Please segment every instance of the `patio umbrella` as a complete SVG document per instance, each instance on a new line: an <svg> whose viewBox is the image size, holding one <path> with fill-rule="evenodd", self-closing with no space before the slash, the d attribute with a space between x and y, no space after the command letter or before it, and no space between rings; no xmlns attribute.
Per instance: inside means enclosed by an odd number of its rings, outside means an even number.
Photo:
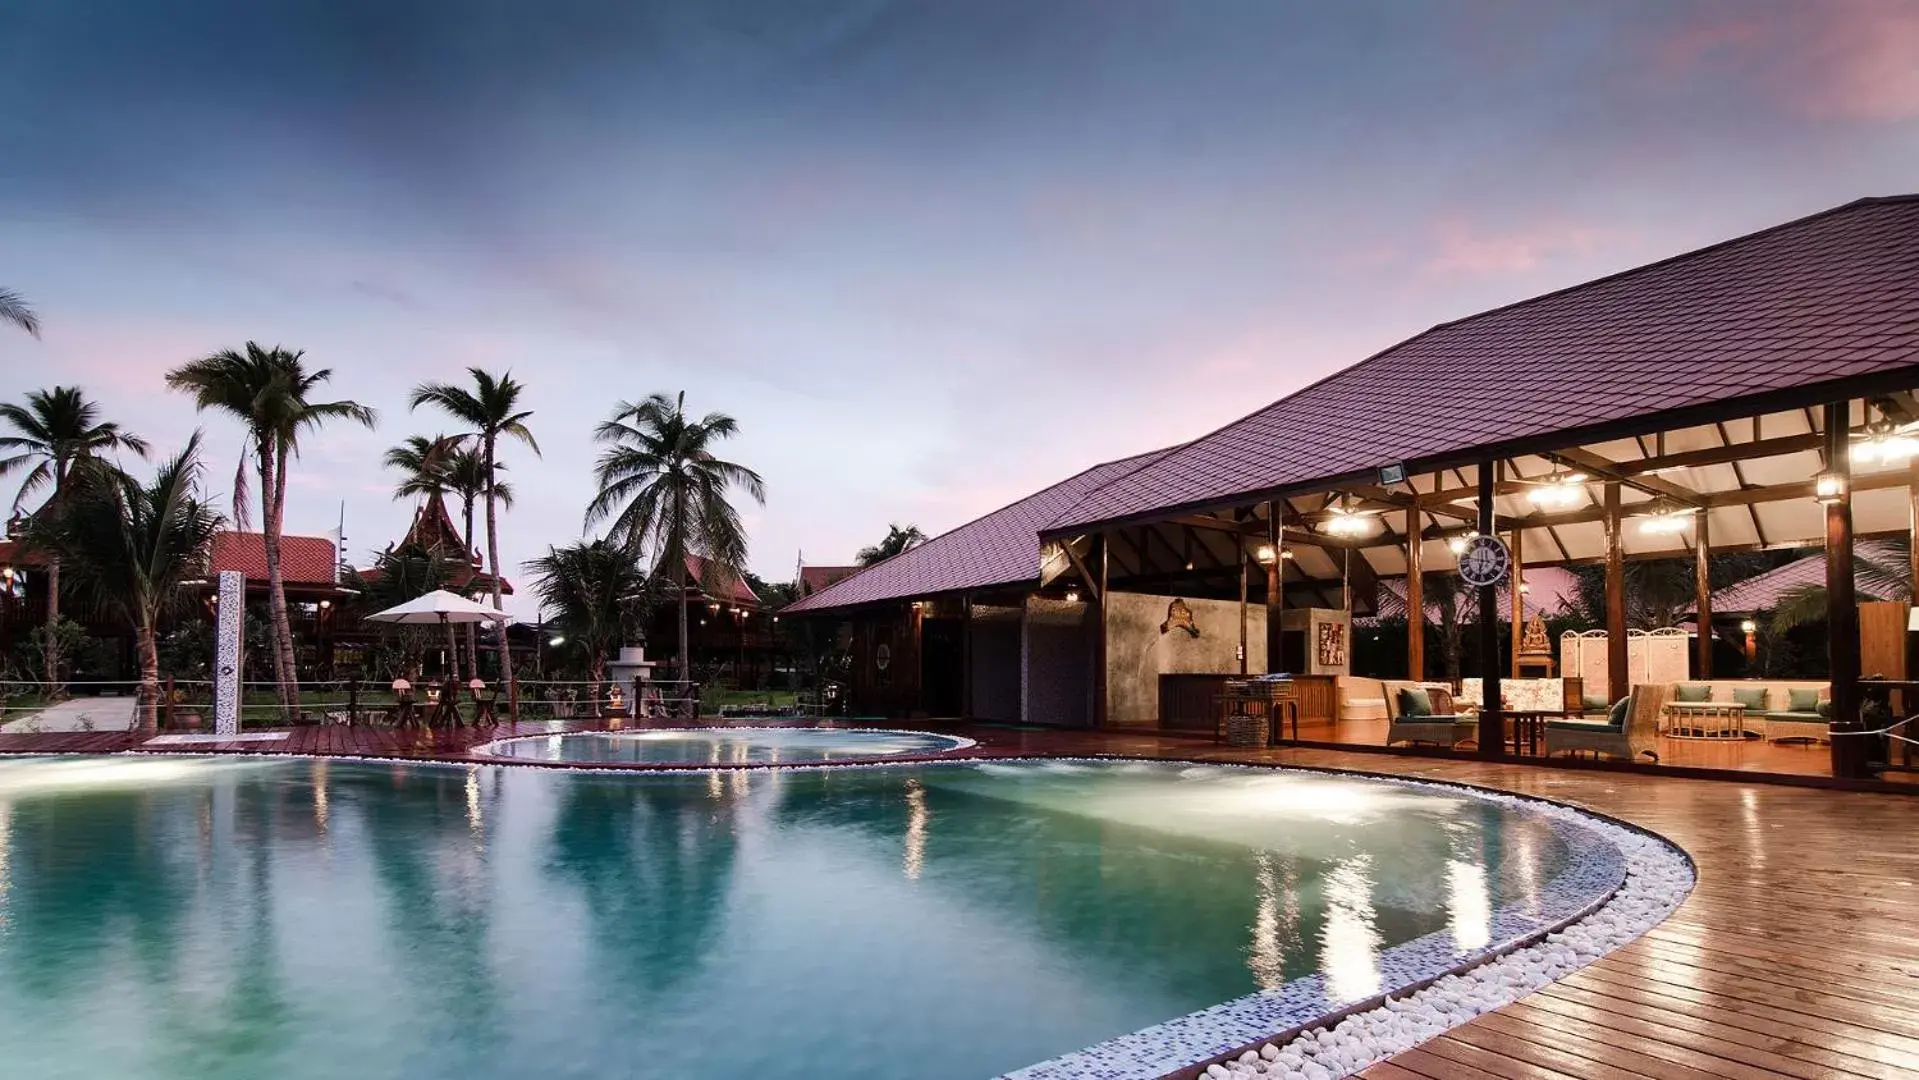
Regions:
<svg viewBox="0 0 1919 1080"><path fill-rule="evenodd" d="M466 624L487 621L504 622L508 617L503 611L465 598L444 590L436 590L415 599L367 616L366 621L408 625L435 625L447 627L449 658L457 651L450 628L455 624Z"/></svg>

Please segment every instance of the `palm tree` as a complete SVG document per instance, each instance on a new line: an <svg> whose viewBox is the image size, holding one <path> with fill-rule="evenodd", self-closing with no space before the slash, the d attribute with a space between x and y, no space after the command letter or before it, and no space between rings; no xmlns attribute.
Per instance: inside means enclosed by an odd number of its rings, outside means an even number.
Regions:
<svg viewBox="0 0 1919 1080"><path fill-rule="evenodd" d="M542 606L557 611L553 624L572 642L578 643L588 657L589 679L596 686L606 678L606 657L624 643L630 602L645 591L647 576L630 550L602 539L549 548L547 554L524 565L534 576L533 584Z"/></svg>
<svg viewBox="0 0 1919 1080"><path fill-rule="evenodd" d="M418 497L445 496L450 490L446 460L458 440L445 435L427 436L414 434L400 444L388 449L383 458L383 466L400 471L401 478L394 488L395 500Z"/></svg>
<svg viewBox="0 0 1919 1080"><path fill-rule="evenodd" d="M474 510L476 502L486 495L488 474L483 455L466 440L456 440L445 462L445 472L449 491L460 499L465 549L469 556L474 549ZM477 673L478 669L476 626L469 622L465 628L465 636L468 670ZM497 480L492 486L493 499L501 510L511 509L514 504L514 491L508 483ZM496 462L493 469L494 476L508 468L502 463Z"/></svg>
<svg viewBox="0 0 1919 1080"><path fill-rule="evenodd" d="M80 387L57 387L28 394L25 404L0 404L0 420L14 433L0 438L0 451L10 455L0 461L0 478L27 469L11 508L16 516L29 496L44 490L50 493L43 514L59 515L74 470L97 460L99 454L125 449L144 457L150 446L136 435L122 431L116 423L101 421L99 404L87 399ZM50 557L48 568L47 629L44 654L44 677L49 695L59 694L59 640L55 628L60 619L61 565L58 557Z"/></svg>
<svg viewBox="0 0 1919 1080"><path fill-rule="evenodd" d="M675 399L657 393L638 403L622 402L596 432L596 440L608 445L595 466L600 491L586 511L587 526L612 518L610 537L638 557L649 553L678 588L679 673L681 681L690 682L688 595L689 555L703 558L704 585L710 589L743 576L748 545L737 511L728 500L729 489L737 485L759 504L765 502L764 482L755 471L714 456L712 446L738 433L737 421L725 413L711 412L695 422L686 416L683 391Z"/></svg>
<svg viewBox="0 0 1919 1080"><path fill-rule="evenodd" d="M20 295L4 288L0 288L0 322L11 323L37 338L39 334L39 323L35 312Z"/></svg>
<svg viewBox="0 0 1919 1080"><path fill-rule="evenodd" d="M282 577L281 548L289 459L297 453L300 434L335 419L346 419L371 428L376 424L376 411L353 401L314 402L308 396L331 377L331 369L305 370L302 351L263 347L249 340L242 351L225 350L188 363L166 374L168 386L194 395L198 410L217 409L237 418L247 427L247 450L240 459L232 494L236 522L244 529L247 517L245 476L248 452L259 481L263 514L263 539L269 578L269 614L274 633L274 662L281 706L289 720L298 716L298 675Z"/></svg>
<svg viewBox="0 0 1919 1080"><path fill-rule="evenodd" d="M524 388L508 374L496 377L478 367L467 369L473 380L472 389L445 383L429 382L415 387L408 402L412 410L429 403L472 428L471 434L479 440L483 458L488 557L494 608L502 608L496 505L500 497L497 453L499 440L508 436L524 442L537 455L541 451L526 422L532 411L517 408ZM501 679L509 688L510 700L517 706L507 633L498 634Z"/></svg>
<svg viewBox="0 0 1919 1080"><path fill-rule="evenodd" d="M1913 596L1911 572L1911 547L1909 538L1898 537L1855 548L1853 559L1855 586L1864 599L1910 600ZM1823 585L1805 584L1786 590L1774 606L1771 621L1772 634L1781 635L1795 628L1825 620L1828 614L1829 594Z"/></svg>
<svg viewBox="0 0 1919 1080"><path fill-rule="evenodd" d="M470 565L464 557L457 559L442 551L409 542L390 548L376 557L372 574L353 573L360 595L357 603L365 611L373 612L408 602L435 590L446 588L463 567L470 572ZM413 669L426 636L415 628L401 626L397 630L405 660L402 668ZM448 663L452 664L458 653L451 625L446 628Z"/></svg>
<svg viewBox="0 0 1919 1080"><path fill-rule="evenodd" d="M68 568L74 595L104 615L125 619L135 628L141 669L139 711L140 730L156 729L160 688L156 628L162 615L191 601L186 582L204 575L213 538L223 523L220 515L198 496L200 434L196 433L179 455L161 465L151 483L144 485L117 470L105 467L80 471L62 514L36 518L29 526L34 545L56 552Z"/></svg>
<svg viewBox="0 0 1919 1080"><path fill-rule="evenodd" d="M915 525L909 524L903 527L897 523L889 524L887 536L878 544L861 549L855 557L861 566L868 566L904 552L925 542L928 537Z"/></svg>

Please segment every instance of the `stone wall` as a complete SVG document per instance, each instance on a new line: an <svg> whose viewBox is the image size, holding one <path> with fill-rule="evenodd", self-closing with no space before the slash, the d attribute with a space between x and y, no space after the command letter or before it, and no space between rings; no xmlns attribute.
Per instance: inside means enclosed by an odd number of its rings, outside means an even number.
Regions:
<svg viewBox="0 0 1919 1080"><path fill-rule="evenodd" d="M969 630L971 637L971 694L972 718L1013 722L1021 718L1020 676L1021 670L1021 608L975 605Z"/></svg>
<svg viewBox="0 0 1919 1080"><path fill-rule="evenodd" d="M1168 623L1173 597L1112 591L1107 597L1108 721L1115 726L1151 726L1157 723L1160 674L1238 674L1241 606L1238 602L1182 598L1198 635ZM1247 604L1248 672L1266 673L1266 614L1263 604Z"/></svg>
<svg viewBox="0 0 1919 1080"><path fill-rule="evenodd" d="M1035 597L1028 599L1024 629L1025 650L1022 676L1024 705L1022 719L1032 723L1084 728L1092 724L1092 621L1089 605Z"/></svg>

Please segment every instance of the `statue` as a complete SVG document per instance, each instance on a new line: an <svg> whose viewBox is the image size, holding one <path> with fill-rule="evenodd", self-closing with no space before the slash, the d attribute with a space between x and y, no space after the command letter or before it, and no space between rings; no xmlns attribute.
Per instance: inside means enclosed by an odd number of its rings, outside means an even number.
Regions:
<svg viewBox="0 0 1919 1080"><path fill-rule="evenodd" d="M1187 602L1182 599L1175 598L1169 604L1166 618L1159 626L1160 633L1164 635L1176 629L1182 630L1195 639L1200 636L1200 631L1196 624L1193 613Z"/></svg>
<svg viewBox="0 0 1919 1080"><path fill-rule="evenodd" d="M1542 668L1550 678L1556 666L1543 615L1536 613L1523 626L1516 661L1516 665L1522 673L1529 668Z"/></svg>

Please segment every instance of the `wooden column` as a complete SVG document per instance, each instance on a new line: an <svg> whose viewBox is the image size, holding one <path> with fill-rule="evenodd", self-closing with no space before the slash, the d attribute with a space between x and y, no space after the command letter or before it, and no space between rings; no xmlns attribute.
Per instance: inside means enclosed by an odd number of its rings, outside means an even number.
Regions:
<svg viewBox="0 0 1919 1080"><path fill-rule="evenodd" d="M1266 568L1266 673L1278 672L1281 654L1280 643L1281 612L1283 608L1283 546L1282 501L1275 500L1268 505L1267 543L1274 556Z"/></svg>
<svg viewBox="0 0 1919 1080"><path fill-rule="evenodd" d="M1841 493L1826 503L1826 581L1829 600L1828 642L1832 711L1831 760L1834 777L1861 778L1868 776L1866 739L1843 733L1861 730L1858 679L1861 673L1859 619L1854 586L1853 549L1853 526L1850 503L1849 446L1850 417L1847 401L1825 405L1826 469L1841 480Z"/></svg>
<svg viewBox="0 0 1919 1080"><path fill-rule="evenodd" d="M1710 561L1710 511L1702 509L1697 516L1695 542L1695 600L1697 631L1695 646L1695 678L1705 680L1713 678L1713 649L1714 637L1711 604Z"/></svg>
<svg viewBox="0 0 1919 1080"><path fill-rule="evenodd" d="M1096 614L1094 661L1094 728L1102 730L1108 728L1110 723L1108 692L1108 613L1107 592L1109 581L1109 538L1103 533L1098 539L1098 594L1095 600Z"/></svg>
<svg viewBox="0 0 1919 1080"><path fill-rule="evenodd" d="M1509 579L1510 633L1510 671L1515 680L1522 676L1519 659L1524 619L1523 587L1524 571L1523 530L1515 528L1511 534L1511 574Z"/></svg>
<svg viewBox="0 0 1919 1080"><path fill-rule="evenodd" d="M1419 682L1425 678L1424 646L1425 628L1423 605L1423 570L1422 566L1421 515L1416 499L1407 509L1405 526L1407 574L1406 578L1407 630L1407 678Z"/></svg>
<svg viewBox="0 0 1919 1080"><path fill-rule="evenodd" d="M1249 674L1249 559L1244 535L1235 533L1235 541L1239 556L1239 600L1240 626L1238 656L1240 676Z"/></svg>
<svg viewBox="0 0 1919 1080"><path fill-rule="evenodd" d="M973 715L973 680L972 631L972 594L962 596L961 609L962 681L961 712L963 719L971 720Z"/></svg>
<svg viewBox="0 0 1919 1080"><path fill-rule="evenodd" d="M1478 749L1480 757L1497 760L1506 758L1499 649L1497 585L1488 585L1478 588L1479 645L1483 692L1478 725ZM1483 536L1496 536L1494 508L1495 475L1493 462L1485 461L1478 464L1478 531Z"/></svg>
<svg viewBox="0 0 1919 1080"><path fill-rule="evenodd" d="M1621 500L1621 483L1609 480L1604 486L1605 540L1605 617L1608 646L1608 697L1616 702L1630 693L1629 657L1626 621L1626 605Z"/></svg>

